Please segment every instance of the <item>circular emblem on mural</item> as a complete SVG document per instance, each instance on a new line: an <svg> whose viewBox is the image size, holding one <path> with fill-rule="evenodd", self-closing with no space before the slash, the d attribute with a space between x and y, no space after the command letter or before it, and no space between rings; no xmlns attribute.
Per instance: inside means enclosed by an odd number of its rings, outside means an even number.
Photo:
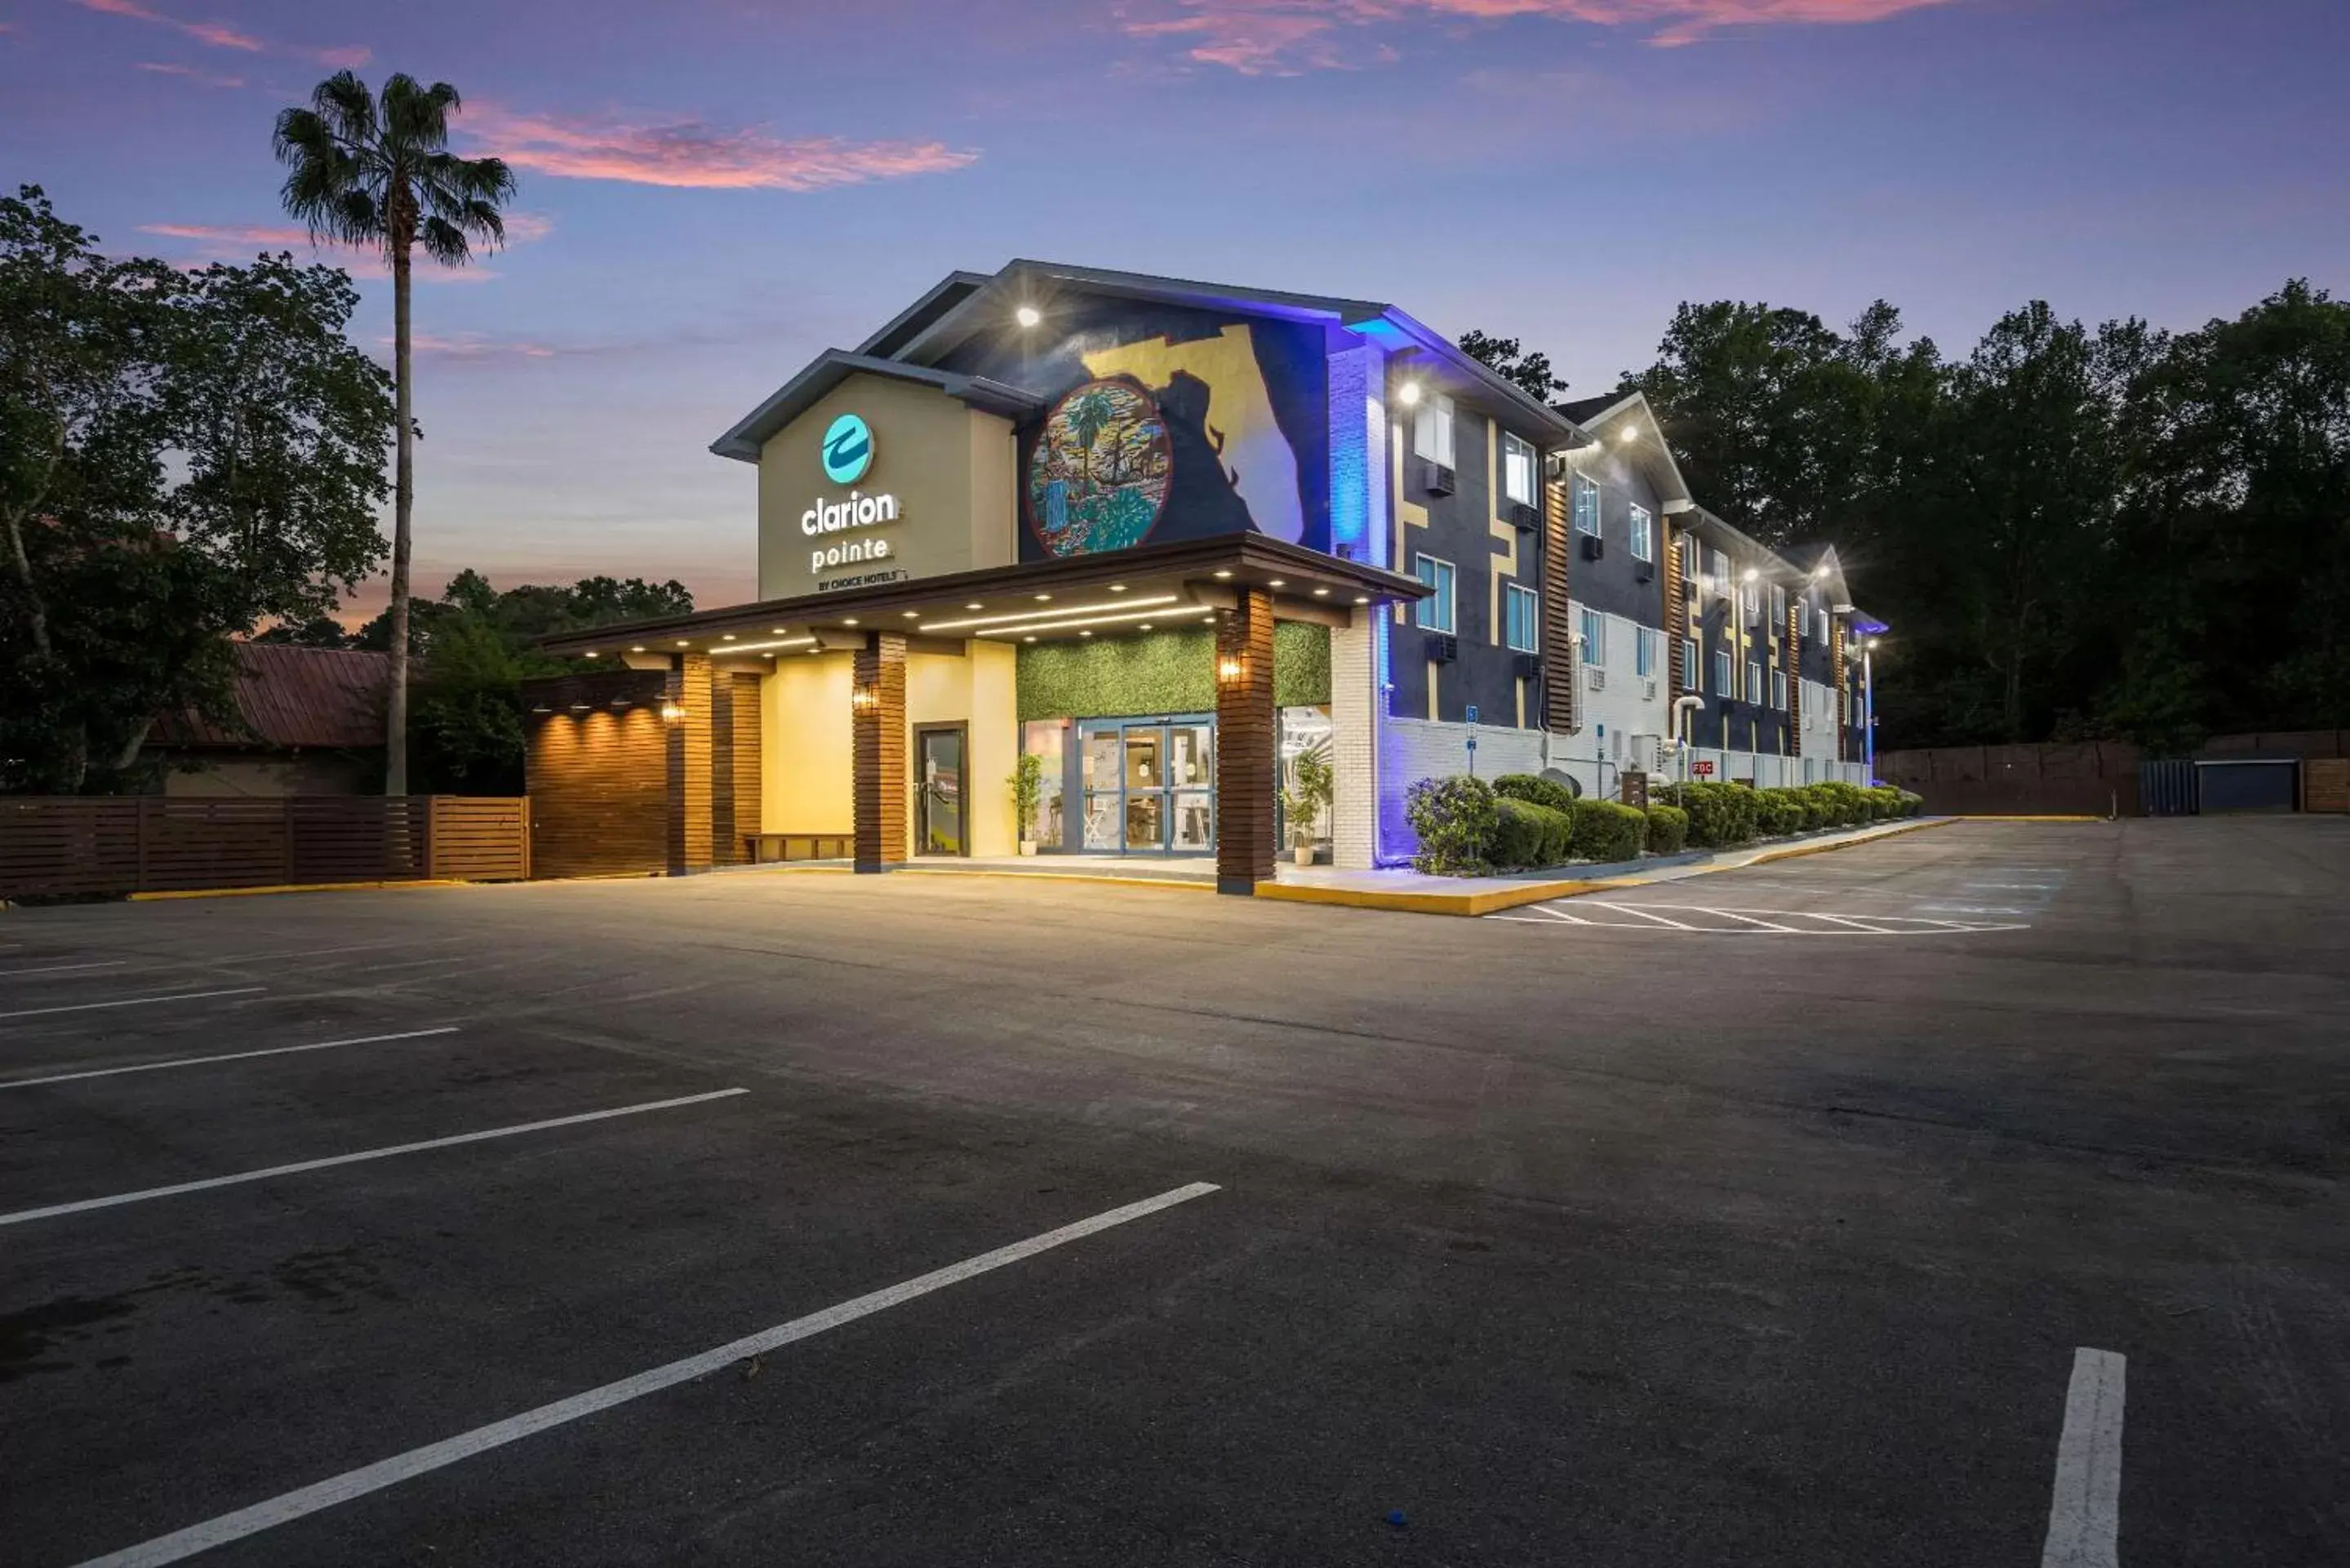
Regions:
<svg viewBox="0 0 2350 1568"><path fill-rule="evenodd" d="M1155 525L1165 503L1172 473L1172 448L1164 421L1151 397L1134 381L1103 379L1084 383L1063 395L1045 417L1029 460L1024 495L1032 531L1052 555L1061 556L1122 549L1142 543Z"/></svg>
<svg viewBox="0 0 2350 1568"><path fill-rule="evenodd" d="M821 460L827 478L836 484L854 483L868 471L873 458L873 436L866 421L858 415L845 412L829 424L822 441Z"/></svg>

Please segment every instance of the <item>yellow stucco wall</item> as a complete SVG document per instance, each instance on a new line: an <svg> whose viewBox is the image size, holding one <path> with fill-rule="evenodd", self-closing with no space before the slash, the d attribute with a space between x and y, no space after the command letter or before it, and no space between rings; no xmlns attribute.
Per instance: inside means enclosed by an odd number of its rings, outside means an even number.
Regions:
<svg viewBox="0 0 2350 1568"><path fill-rule="evenodd" d="M910 729L922 723L963 722L967 726L969 750L965 796L971 854L983 857L1015 854L1016 830L1007 782L1014 766L1019 743L1015 689L1016 657L1013 647L994 640L972 639L964 656L911 653L908 658L907 717ZM918 764L910 734L910 774Z"/></svg>
<svg viewBox="0 0 2350 1568"><path fill-rule="evenodd" d="M853 827L852 776L851 655L839 652L778 658L774 672L762 681L762 829L771 833L848 833Z"/></svg>
<svg viewBox="0 0 2350 1568"><path fill-rule="evenodd" d="M763 599L811 594L828 582L899 570L910 579L1012 563L1014 558L1015 441L1009 421L976 410L934 389L880 377L854 375L764 444L758 479L759 593ZM824 474L818 452L825 429L844 411L864 417L875 438L873 465L853 486L833 484ZM896 497L899 521L815 536L804 533L802 515L818 502L842 503L853 489L863 495ZM819 545L886 539L890 556L814 570L810 553Z"/></svg>

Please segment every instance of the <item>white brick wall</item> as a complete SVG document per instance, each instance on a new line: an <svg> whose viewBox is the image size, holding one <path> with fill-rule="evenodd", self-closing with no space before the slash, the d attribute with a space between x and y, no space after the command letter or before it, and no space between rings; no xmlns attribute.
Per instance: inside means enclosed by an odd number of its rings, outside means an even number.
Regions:
<svg viewBox="0 0 2350 1568"><path fill-rule="evenodd" d="M1380 860L1384 865L1409 861L1418 844L1404 814L1409 786L1421 779L1470 772L1468 741L1471 725L1389 716L1381 727ZM1544 741L1555 739L1540 731L1476 726L1475 774L1489 781L1503 774L1519 773L1539 774L1546 766Z"/></svg>
<svg viewBox="0 0 2350 1568"><path fill-rule="evenodd" d="M1333 864L1341 868L1366 869L1375 865L1378 764L1375 717L1378 698L1374 651L1378 616L1360 610L1349 627L1331 631L1332 739L1336 792L1332 810Z"/></svg>

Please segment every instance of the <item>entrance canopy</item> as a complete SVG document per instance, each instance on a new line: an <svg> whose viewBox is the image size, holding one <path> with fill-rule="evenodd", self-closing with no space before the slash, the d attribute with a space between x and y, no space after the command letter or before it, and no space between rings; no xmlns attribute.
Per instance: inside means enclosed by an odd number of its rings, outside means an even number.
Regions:
<svg viewBox="0 0 2350 1568"><path fill-rule="evenodd" d="M539 642L547 652L621 660L699 653L749 670L805 652L861 648L874 633L904 637L910 649L960 653L965 639L998 639L1009 645L1179 627L1206 621L1250 591L1268 596L1275 618L1345 627L1357 609L1424 597L1430 590L1412 577L1256 535L1242 534L859 587L552 635Z"/></svg>

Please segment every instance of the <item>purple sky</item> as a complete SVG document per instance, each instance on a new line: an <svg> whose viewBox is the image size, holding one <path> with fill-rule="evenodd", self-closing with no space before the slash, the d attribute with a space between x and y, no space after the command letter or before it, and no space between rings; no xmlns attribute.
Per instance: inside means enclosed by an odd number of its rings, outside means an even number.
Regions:
<svg viewBox="0 0 2350 1568"><path fill-rule="evenodd" d="M944 273L1025 255L1392 301L1447 332L1483 327L1547 350L1584 396L1648 359L1676 301L1735 296L1807 308L1840 323L1878 295L1956 353L2002 311L2036 296L2088 320L2135 314L2174 327L2239 310L2294 275L2350 293L2348 6L2337 0L1264 0L667 1L415 0L398 7L263 0L15 0L0 11L0 180L36 182L115 251L240 259L283 232L270 120L336 65L452 80L468 97L462 144L509 157L523 179L515 244L458 280L420 286L418 576L425 590L468 564L506 585L603 572L681 576L711 605L753 588L753 471L706 453L706 443L825 346L850 345ZM366 282L365 339L389 336L388 286Z"/></svg>

